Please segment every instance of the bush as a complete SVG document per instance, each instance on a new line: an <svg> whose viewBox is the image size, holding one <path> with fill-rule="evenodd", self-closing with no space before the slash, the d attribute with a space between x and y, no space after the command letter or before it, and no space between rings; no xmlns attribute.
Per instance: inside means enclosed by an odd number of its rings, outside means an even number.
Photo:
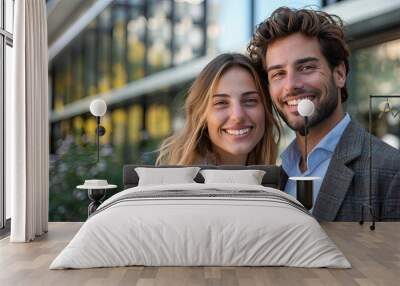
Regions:
<svg viewBox="0 0 400 286"><path fill-rule="evenodd" d="M67 137L61 144L56 153L50 156L50 168L49 221L85 221L87 218L87 207L89 203L86 190L76 189L77 186L83 184L86 179L107 179L108 183L118 185L117 189L107 190L107 197L122 189L122 168L123 164L122 160L113 156L113 148L109 145L102 145L100 151L100 159L97 163L97 147L94 143L75 144L73 137Z"/></svg>

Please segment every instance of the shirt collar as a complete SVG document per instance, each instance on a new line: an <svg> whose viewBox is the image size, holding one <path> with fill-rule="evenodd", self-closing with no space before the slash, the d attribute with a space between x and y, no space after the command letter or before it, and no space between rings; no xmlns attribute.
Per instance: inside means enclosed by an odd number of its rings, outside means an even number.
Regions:
<svg viewBox="0 0 400 286"><path fill-rule="evenodd" d="M350 122L352 120L347 112L346 114L342 120L326 135L324 137L314 148L312 151L316 150L317 149L323 149L329 151L333 153L344 131Z"/></svg>

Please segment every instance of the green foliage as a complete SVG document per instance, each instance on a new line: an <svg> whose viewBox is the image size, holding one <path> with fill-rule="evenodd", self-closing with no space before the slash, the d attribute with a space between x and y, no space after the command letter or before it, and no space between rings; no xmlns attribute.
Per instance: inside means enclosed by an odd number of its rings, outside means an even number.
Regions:
<svg viewBox="0 0 400 286"><path fill-rule="evenodd" d="M121 160L113 156L113 148L110 146L101 146L100 161L96 163L97 157L97 146L91 143L81 144L76 144L72 138L68 138L62 142L55 155L51 155L50 164L50 183L49 206L49 221L85 221L87 218L87 207L89 203L86 190L77 189L76 186L83 184L86 179L107 179L108 183L118 185L118 189L111 191L107 191L107 197L122 189L122 168L123 164Z"/></svg>

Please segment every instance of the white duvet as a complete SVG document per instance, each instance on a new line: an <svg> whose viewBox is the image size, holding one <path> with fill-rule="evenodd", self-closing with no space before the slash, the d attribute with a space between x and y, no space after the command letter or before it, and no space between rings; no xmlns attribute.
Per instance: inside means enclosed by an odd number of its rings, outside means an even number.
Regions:
<svg viewBox="0 0 400 286"><path fill-rule="evenodd" d="M103 267L135 265L158 266L278 266L350 268L350 264L341 252L329 238L314 218L299 207L297 201L279 190L255 185L221 184L193 184L137 187L125 190L108 199L99 208L99 212L88 219L72 240L50 265L50 269ZM204 197L177 196L173 197L126 199L116 202L120 199L139 192L157 191L164 192L169 190L194 191L206 193L210 191L234 191L240 193L248 192L250 196ZM251 197L252 191L262 191L271 196L270 199Z"/></svg>

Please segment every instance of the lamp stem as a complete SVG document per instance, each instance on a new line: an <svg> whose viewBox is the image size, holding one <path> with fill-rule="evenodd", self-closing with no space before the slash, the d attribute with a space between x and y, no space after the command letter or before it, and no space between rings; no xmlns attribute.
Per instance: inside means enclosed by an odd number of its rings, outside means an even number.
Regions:
<svg viewBox="0 0 400 286"><path fill-rule="evenodd" d="M306 170L308 170L308 160L307 151L308 153L307 147L307 143L308 127L308 118L307 116L303 117L305 118L305 162Z"/></svg>
<svg viewBox="0 0 400 286"><path fill-rule="evenodd" d="M99 136L100 128L100 117L98 117L100 116L96 117L97 125L96 132L96 136L97 152L97 159L96 163L100 162L99 161L99 148L100 150L99 144L100 146L99 142L99 138L100 134Z"/></svg>

